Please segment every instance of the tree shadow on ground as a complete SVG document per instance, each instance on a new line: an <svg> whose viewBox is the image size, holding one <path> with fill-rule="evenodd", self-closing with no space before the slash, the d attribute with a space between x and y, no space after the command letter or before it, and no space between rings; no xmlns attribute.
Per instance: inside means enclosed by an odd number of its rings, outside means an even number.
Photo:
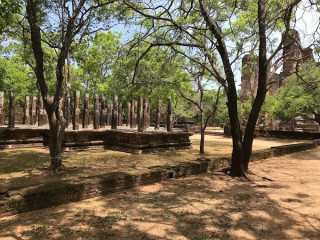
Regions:
<svg viewBox="0 0 320 240"><path fill-rule="evenodd" d="M286 191L286 186L278 183L259 180L251 183L238 179L233 179L222 174L216 173L212 175L204 174L188 178L169 181L162 184L157 184L112 194L105 197L95 198L50 209L41 210L19 215L4 222L0 228L0 238L9 237L16 239L26 238L31 239L193 239L197 240L212 239L281 239L304 238L316 239L319 235L320 218L296 212L291 208L287 209L278 201L273 200L268 193L276 190ZM302 201L291 204L299 204L309 197L308 194L294 196Z"/></svg>

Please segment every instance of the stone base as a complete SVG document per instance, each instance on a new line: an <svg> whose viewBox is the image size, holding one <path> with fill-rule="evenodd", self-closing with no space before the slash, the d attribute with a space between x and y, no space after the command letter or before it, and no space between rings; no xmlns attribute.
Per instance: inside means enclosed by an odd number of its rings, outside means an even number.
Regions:
<svg viewBox="0 0 320 240"><path fill-rule="evenodd" d="M192 144L189 138L193 134L189 132L175 131L171 132L155 131L150 131L139 133L135 131L122 129L114 130L109 129L97 130L86 129L84 130L66 130L65 133L63 143L63 147L65 151L81 151L95 149L107 149L138 154L152 152L182 149L188 149L192 148ZM2 128L0 131L0 149L15 148L28 148L48 146L49 138L49 129L15 128L11 129L7 128Z"/></svg>

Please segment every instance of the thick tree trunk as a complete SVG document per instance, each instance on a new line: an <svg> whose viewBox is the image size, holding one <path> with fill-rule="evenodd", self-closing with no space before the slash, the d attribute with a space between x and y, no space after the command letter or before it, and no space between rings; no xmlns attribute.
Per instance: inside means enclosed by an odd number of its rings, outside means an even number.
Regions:
<svg viewBox="0 0 320 240"><path fill-rule="evenodd" d="M66 126L65 121L57 120L56 119L56 118L53 113L49 120L50 128L49 142L49 146L51 162L50 169L56 171L57 171L61 170L63 166L62 163L62 144L64 132Z"/></svg>

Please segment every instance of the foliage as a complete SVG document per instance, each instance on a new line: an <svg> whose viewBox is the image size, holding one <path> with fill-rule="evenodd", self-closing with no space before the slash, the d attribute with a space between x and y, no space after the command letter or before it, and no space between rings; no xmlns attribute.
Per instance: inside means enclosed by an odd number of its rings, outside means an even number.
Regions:
<svg viewBox="0 0 320 240"><path fill-rule="evenodd" d="M314 63L309 62L301 66L298 76L293 75L286 81L284 86L278 90L275 96L271 97L267 102L269 106L268 111L270 115L276 118L286 120L290 120L298 116L307 117L315 113L319 113L320 109L320 102L316 101L320 93L320 86L319 82L320 72L320 67L316 67Z"/></svg>

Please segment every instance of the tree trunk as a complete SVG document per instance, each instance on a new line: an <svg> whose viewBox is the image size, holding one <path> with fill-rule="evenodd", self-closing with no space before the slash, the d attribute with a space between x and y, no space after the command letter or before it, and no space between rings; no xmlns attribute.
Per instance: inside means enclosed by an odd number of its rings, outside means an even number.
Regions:
<svg viewBox="0 0 320 240"><path fill-rule="evenodd" d="M200 124L201 132L200 147L200 154L204 154L205 134L204 122L203 117L203 113L202 110L200 115L201 121L201 126Z"/></svg>
<svg viewBox="0 0 320 240"><path fill-rule="evenodd" d="M65 127L65 125L64 121L58 120L56 120L56 118L54 114L52 114L49 120L50 127L49 144L51 162L50 169L51 169L55 171L61 170L63 166L62 163L62 144Z"/></svg>

